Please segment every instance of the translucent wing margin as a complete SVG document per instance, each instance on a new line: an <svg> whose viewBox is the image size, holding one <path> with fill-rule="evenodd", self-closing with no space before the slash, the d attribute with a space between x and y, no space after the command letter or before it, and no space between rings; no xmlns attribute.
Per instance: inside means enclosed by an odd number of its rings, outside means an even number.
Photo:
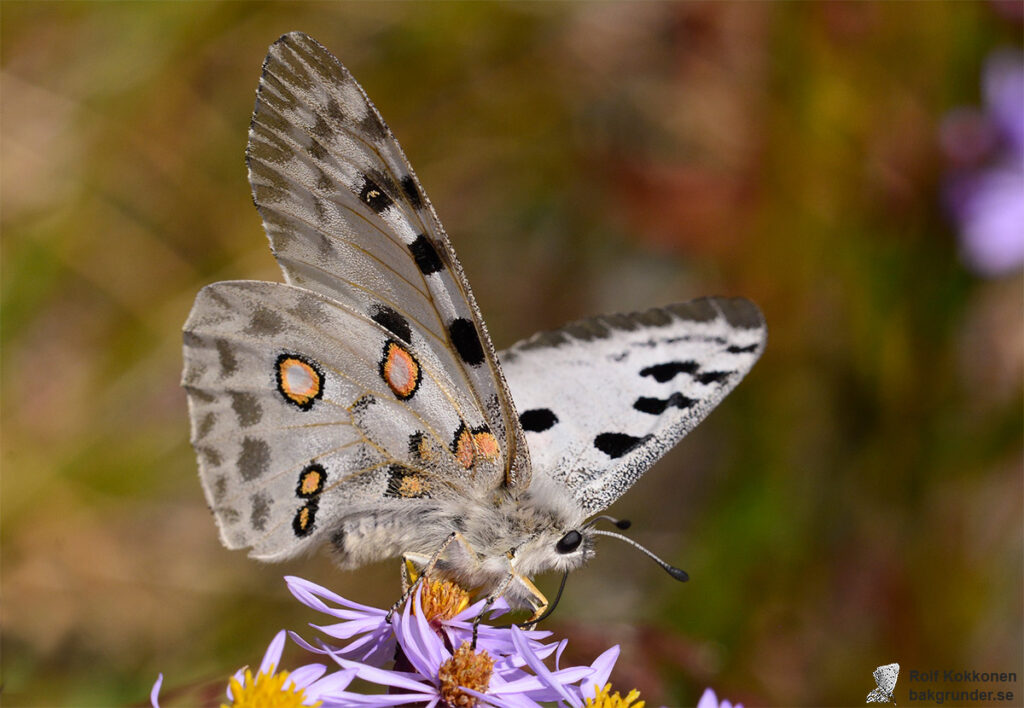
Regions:
<svg viewBox="0 0 1024 708"><path fill-rule="evenodd" d="M527 487L530 475L529 453L491 342L462 269L434 211L395 138L364 91L335 57L312 38L298 32L285 35L272 45L263 67L247 148L250 184L274 253L289 283L315 290L368 315L394 312L423 334L452 381L470 391L498 441L506 486L513 490Z"/></svg>
<svg viewBox="0 0 1024 708"><path fill-rule="evenodd" d="M534 475L551 477L566 487L587 515L607 507L631 486L650 466L691 430L738 384L762 353L767 335L763 317L755 305L744 299L705 298L639 313L596 317L575 322L555 331L536 334L499 354L531 448Z"/></svg>

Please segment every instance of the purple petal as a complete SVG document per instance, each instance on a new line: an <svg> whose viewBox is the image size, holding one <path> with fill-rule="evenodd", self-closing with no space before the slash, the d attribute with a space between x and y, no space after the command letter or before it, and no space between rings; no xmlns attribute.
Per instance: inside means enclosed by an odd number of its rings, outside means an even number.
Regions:
<svg viewBox="0 0 1024 708"><path fill-rule="evenodd" d="M383 617L377 618L353 619L339 623L328 625L322 625L310 624L310 626L328 635L337 639L348 639L358 634L375 631L387 625Z"/></svg>
<svg viewBox="0 0 1024 708"><path fill-rule="evenodd" d="M308 642L299 635L293 631L289 630L289 635L293 642L305 650L313 653L324 654L329 653L327 650L319 646L314 645Z"/></svg>
<svg viewBox="0 0 1024 708"><path fill-rule="evenodd" d="M305 689L326 673L327 668L325 665L316 663L302 666L289 673L288 680L286 685L290 684L296 688Z"/></svg>
<svg viewBox="0 0 1024 708"><path fill-rule="evenodd" d="M619 645L615 645L604 652L593 662L591 666L595 672L593 676L589 678L589 687L582 692L585 697L592 698L596 695L595 686L599 689L603 688L607 684L612 671L619 655L620 649Z"/></svg>
<svg viewBox="0 0 1024 708"><path fill-rule="evenodd" d="M423 694L400 694L368 695L345 692L339 692L323 698L328 705L357 706L361 705L374 706L399 706L411 704L420 704L428 698ZM436 705L436 698L427 705Z"/></svg>
<svg viewBox="0 0 1024 708"><path fill-rule="evenodd" d="M440 639L423 616L421 609L413 613L413 607L419 608L419 591L413 596L413 602L407 603L399 620L395 622L395 633L398 641L413 667L425 678L436 681L439 667L449 656Z"/></svg>
<svg viewBox="0 0 1024 708"><path fill-rule="evenodd" d="M580 702L573 696L552 676L552 672L544 665L542 661L531 652L526 640L521 631L513 624L510 630L513 643L521 656L525 659L528 666L540 677L547 680L549 684L561 698L575 706Z"/></svg>
<svg viewBox="0 0 1024 708"><path fill-rule="evenodd" d="M706 688L699 701L696 708L720 708L716 693L710 688Z"/></svg>
<svg viewBox="0 0 1024 708"><path fill-rule="evenodd" d="M364 614L385 615L387 611L377 608L368 606L353 602L321 586L296 576L284 576L290 592L301 602L314 609L330 614L335 614L340 611L325 604L320 598L326 599L344 607Z"/></svg>
<svg viewBox="0 0 1024 708"><path fill-rule="evenodd" d="M163 674L160 673L151 690L150 697L152 708L159 708L158 697L163 681Z"/></svg>
<svg viewBox="0 0 1024 708"><path fill-rule="evenodd" d="M515 708L542 708L542 706L524 695L520 695L512 694L499 696L486 694L483 694L475 690L463 687L462 689L466 694L474 696L481 702L487 705L500 707L511 706Z"/></svg>
<svg viewBox="0 0 1024 708"><path fill-rule="evenodd" d="M258 674L271 674L275 673L276 668L280 661L284 646L287 634L285 630L281 630L275 636L268 647L260 666Z"/></svg>
<svg viewBox="0 0 1024 708"><path fill-rule="evenodd" d="M1001 275L1016 271L1024 262L1024 197L1024 164L1018 166L992 169L979 176L963 210L961 234L965 261L977 271L985 275Z"/></svg>
<svg viewBox="0 0 1024 708"><path fill-rule="evenodd" d="M306 693L306 698L314 701L321 700L325 694L343 691L351 682L356 675L356 671L352 669L343 669L334 672L317 681L305 689Z"/></svg>
<svg viewBox="0 0 1024 708"><path fill-rule="evenodd" d="M334 659L345 669L355 669L357 677L380 685L391 686L421 693L435 693L435 687L422 683L411 678L404 672L391 671L374 667L344 659L339 656Z"/></svg>

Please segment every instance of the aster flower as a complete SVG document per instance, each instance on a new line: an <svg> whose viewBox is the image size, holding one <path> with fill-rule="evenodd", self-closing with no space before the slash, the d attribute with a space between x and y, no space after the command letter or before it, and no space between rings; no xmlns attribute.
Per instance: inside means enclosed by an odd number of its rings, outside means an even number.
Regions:
<svg viewBox="0 0 1024 708"><path fill-rule="evenodd" d="M343 621L327 625L310 625L332 638L347 641L342 647L322 643L318 647L292 632L292 637L299 645L312 652L349 659L377 667L386 665L395 658L396 640L393 626L386 620L387 610L371 607L350 601L323 587L302 578L288 575L285 579L294 596L306 606ZM451 651L466 641L472 641L474 621L484 609L485 599L469 605L469 594L457 585L444 581L428 580L417 594L425 617L435 631L441 634ZM515 651L508 630L481 623L477 629L476 644L496 656L512 655ZM542 645L541 640L550 636L551 632L531 630L525 633L533 652L545 658L557 649L557 643ZM511 610L504 598L498 598L484 617L491 621Z"/></svg>
<svg viewBox="0 0 1024 708"><path fill-rule="evenodd" d="M417 592L399 615L392 618L400 668L386 669L342 657L327 650L342 668L354 671L357 678L389 689L386 695L367 695L341 690L323 696L326 703L332 705L367 705L382 706L411 704L464 706L483 705L535 707L539 701L563 701L575 706L583 705L576 685L598 671L593 667L574 667L550 670L543 662L544 655L549 656L565 643L544 646L514 625L503 630L490 627L491 642L485 646L483 631L475 649L467 636L455 649L449 647L447 634L436 629L423 609L423 593ZM494 636L499 632L506 634L499 642Z"/></svg>
<svg viewBox="0 0 1024 708"><path fill-rule="evenodd" d="M959 227L963 257L968 266L982 275L993 276L1014 272L1024 264L1024 163L1024 55L1014 50L1000 50L992 54L986 62L983 79L985 110L957 109L946 116L941 133L943 148L957 167L946 181L946 201Z"/></svg>
<svg viewBox="0 0 1024 708"><path fill-rule="evenodd" d="M256 675L247 667L238 670L230 679L226 694L229 704L233 708L254 708L258 707L295 708L302 706L321 706L323 694L342 690L347 687L355 675L354 671L337 671L326 676L327 668L324 664L308 664L291 672L278 670L287 634L282 630L271 640ZM159 694L164 674L160 674L151 691L150 697L153 708L159 708Z"/></svg>
<svg viewBox="0 0 1024 708"><path fill-rule="evenodd" d="M327 589L297 577L287 577L289 589L303 604L341 621L322 626L312 625L332 639L344 641L339 647L321 641L315 646L292 632L292 638L303 648L329 658L339 668L332 672L320 662L303 666L290 673L278 670L287 633L279 632L267 649L258 671L240 670L230 679L226 697L232 706L290 708L302 706L388 706L413 704L427 706L471 706L482 705L534 708L544 703L575 708L643 708L635 690L624 697L612 692L608 679L620 652L618 645L606 650L590 666L560 666L567 640L545 643L551 632L525 631L514 625L501 627L479 624L474 635L474 622L486 608L484 600L470 605L468 592L449 582L423 580L400 612L387 621L388 611L352 602ZM367 694L348 690L355 677L388 690L383 694ZM510 611L506 601L498 598L483 616L492 619ZM157 707L162 674L152 688L151 703Z"/></svg>
<svg viewBox="0 0 1024 708"><path fill-rule="evenodd" d="M697 708L743 708L742 704L733 704L729 701L723 699L720 703L713 689L707 687L697 705Z"/></svg>

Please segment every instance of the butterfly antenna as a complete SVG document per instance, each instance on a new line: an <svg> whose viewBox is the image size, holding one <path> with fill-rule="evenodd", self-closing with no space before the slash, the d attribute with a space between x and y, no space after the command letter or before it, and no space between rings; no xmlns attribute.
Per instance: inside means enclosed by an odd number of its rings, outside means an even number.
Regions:
<svg viewBox="0 0 1024 708"><path fill-rule="evenodd" d="M588 528L600 521L607 521L613 523L619 530L626 530L631 527L631 521L624 519L620 520L608 515L600 515L595 517L581 527L581 530Z"/></svg>
<svg viewBox="0 0 1024 708"><path fill-rule="evenodd" d="M627 537L613 532L594 530L593 534L616 538L627 543L645 554L653 560L675 579L681 581L686 581L690 578L685 571L669 564L638 543Z"/></svg>

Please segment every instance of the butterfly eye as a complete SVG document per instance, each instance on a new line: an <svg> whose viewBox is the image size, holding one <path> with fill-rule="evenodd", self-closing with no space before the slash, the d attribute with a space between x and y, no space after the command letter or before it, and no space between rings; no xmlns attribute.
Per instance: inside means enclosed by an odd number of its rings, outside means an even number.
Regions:
<svg viewBox="0 0 1024 708"><path fill-rule="evenodd" d="M564 554L570 553L576 550L582 542L583 538L579 531L573 530L563 536L556 544L556 549L559 553Z"/></svg>

